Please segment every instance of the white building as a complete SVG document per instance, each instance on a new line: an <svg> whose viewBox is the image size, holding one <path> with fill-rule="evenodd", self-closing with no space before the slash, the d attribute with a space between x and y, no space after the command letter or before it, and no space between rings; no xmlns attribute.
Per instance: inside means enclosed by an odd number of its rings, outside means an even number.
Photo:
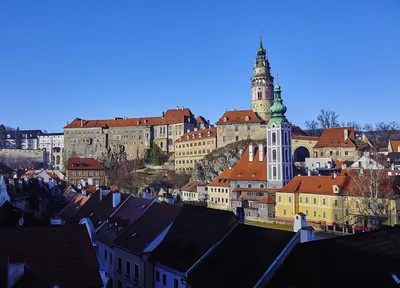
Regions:
<svg viewBox="0 0 400 288"><path fill-rule="evenodd" d="M63 159L64 143L64 133L42 133L38 135L38 149L42 149L44 152L45 164L50 168L64 171Z"/></svg>
<svg viewBox="0 0 400 288"><path fill-rule="evenodd" d="M191 181L181 188L181 192L180 192L182 200L185 201L199 201L203 202L206 200L207 196L207 182L193 181Z"/></svg>
<svg viewBox="0 0 400 288"><path fill-rule="evenodd" d="M378 162L371 158L365 155L364 155L356 161L349 167L352 169L374 169L372 170L380 169L384 169L384 166L378 163Z"/></svg>
<svg viewBox="0 0 400 288"><path fill-rule="evenodd" d="M18 130L20 131L14 130L16 131L7 131L6 138L6 148L13 149L38 149L38 134L42 133L42 131L40 130ZM21 140L21 145L22 146L18 147L18 142L17 140L18 136Z"/></svg>

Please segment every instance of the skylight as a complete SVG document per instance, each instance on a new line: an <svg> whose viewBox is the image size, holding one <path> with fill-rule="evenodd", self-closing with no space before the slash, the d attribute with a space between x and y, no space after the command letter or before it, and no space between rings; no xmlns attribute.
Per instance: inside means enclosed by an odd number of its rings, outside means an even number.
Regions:
<svg viewBox="0 0 400 288"><path fill-rule="evenodd" d="M136 232L132 234L132 237L134 237L138 234Z"/></svg>

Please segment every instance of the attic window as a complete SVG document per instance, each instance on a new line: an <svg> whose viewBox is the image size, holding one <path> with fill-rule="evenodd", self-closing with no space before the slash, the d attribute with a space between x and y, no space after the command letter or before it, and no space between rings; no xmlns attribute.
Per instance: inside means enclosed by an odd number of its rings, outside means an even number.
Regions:
<svg viewBox="0 0 400 288"><path fill-rule="evenodd" d="M245 119L245 121L249 121L250 118L248 117L250 116L246 116Z"/></svg>
<svg viewBox="0 0 400 288"><path fill-rule="evenodd" d="M255 171L252 175L252 177L255 177L256 176L256 172Z"/></svg>
<svg viewBox="0 0 400 288"><path fill-rule="evenodd" d="M317 184L317 188L321 188L321 187L320 183L318 186Z"/></svg>
<svg viewBox="0 0 400 288"><path fill-rule="evenodd" d="M227 122L228 118L226 117L224 117L223 121L226 122Z"/></svg>

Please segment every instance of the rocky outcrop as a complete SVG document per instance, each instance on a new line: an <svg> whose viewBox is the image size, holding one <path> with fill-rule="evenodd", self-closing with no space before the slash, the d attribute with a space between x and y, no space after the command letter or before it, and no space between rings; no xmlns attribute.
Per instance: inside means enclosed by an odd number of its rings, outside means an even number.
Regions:
<svg viewBox="0 0 400 288"><path fill-rule="evenodd" d="M216 177L224 170L235 165L239 160L243 154L250 143L257 145L260 143L265 143L265 140L245 140L229 144L227 146L219 148L213 151L204 158L197 163L192 174L191 180L196 181L208 181L210 182Z"/></svg>

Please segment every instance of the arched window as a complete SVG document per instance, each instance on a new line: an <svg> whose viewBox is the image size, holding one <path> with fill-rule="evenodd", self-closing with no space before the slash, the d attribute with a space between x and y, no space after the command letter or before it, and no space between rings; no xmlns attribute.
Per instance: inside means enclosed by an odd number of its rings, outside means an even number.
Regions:
<svg viewBox="0 0 400 288"><path fill-rule="evenodd" d="M252 185L250 184L248 184L248 188L252 188Z"/></svg>
<svg viewBox="0 0 400 288"><path fill-rule="evenodd" d="M276 167L273 167L273 177L276 178L277 172Z"/></svg>
<svg viewBox="0 0 400 288"><path fill-rule="evenodd" d="M239 188L240 188L240 184L237 184L236 187Z"/></svg>
<svg viewBox="0 0 400 288"><path fill-rule="evenodd" d="M289 172L289 168L290 167L286 166L286 178L289 179L290 177Z"/></svg>
<svg viewBox="0 0 400 288"><path fill-rule="evenodd" d="M260 184L260 188L265 188L264 184Z"/></svg>
<svg viewBox="0 0 400 288"><path fill-rule="evenodd" d="M56 157L56 165L59 165L60 163L60 157L58 154Z"/></svg>
<svg viewBox="0 0 400 288"><path fill-rule="evenodd" d="M288 145L289 144L288 139L288 132L285 132L285 143L283 144Z"/></svg>
<svg viewBox="0 0 400 288"><path fill-rule="evenodd" d="M163 148L163 142L161 142L160 145L161 148Z"/></svg>
<svg viewBox="0 0 400 288"><path fill-rule="evenodd" d="M276 144L276 134L274 131L272 134L272 144Z"/></svg>
<svg viewBox="0 0 400 288"><path fill-rule="evenodd" d="M276 149L272 150L272 157L273 161L276 161L277 155L276 154L276 150L274 150Z"/></svg>

